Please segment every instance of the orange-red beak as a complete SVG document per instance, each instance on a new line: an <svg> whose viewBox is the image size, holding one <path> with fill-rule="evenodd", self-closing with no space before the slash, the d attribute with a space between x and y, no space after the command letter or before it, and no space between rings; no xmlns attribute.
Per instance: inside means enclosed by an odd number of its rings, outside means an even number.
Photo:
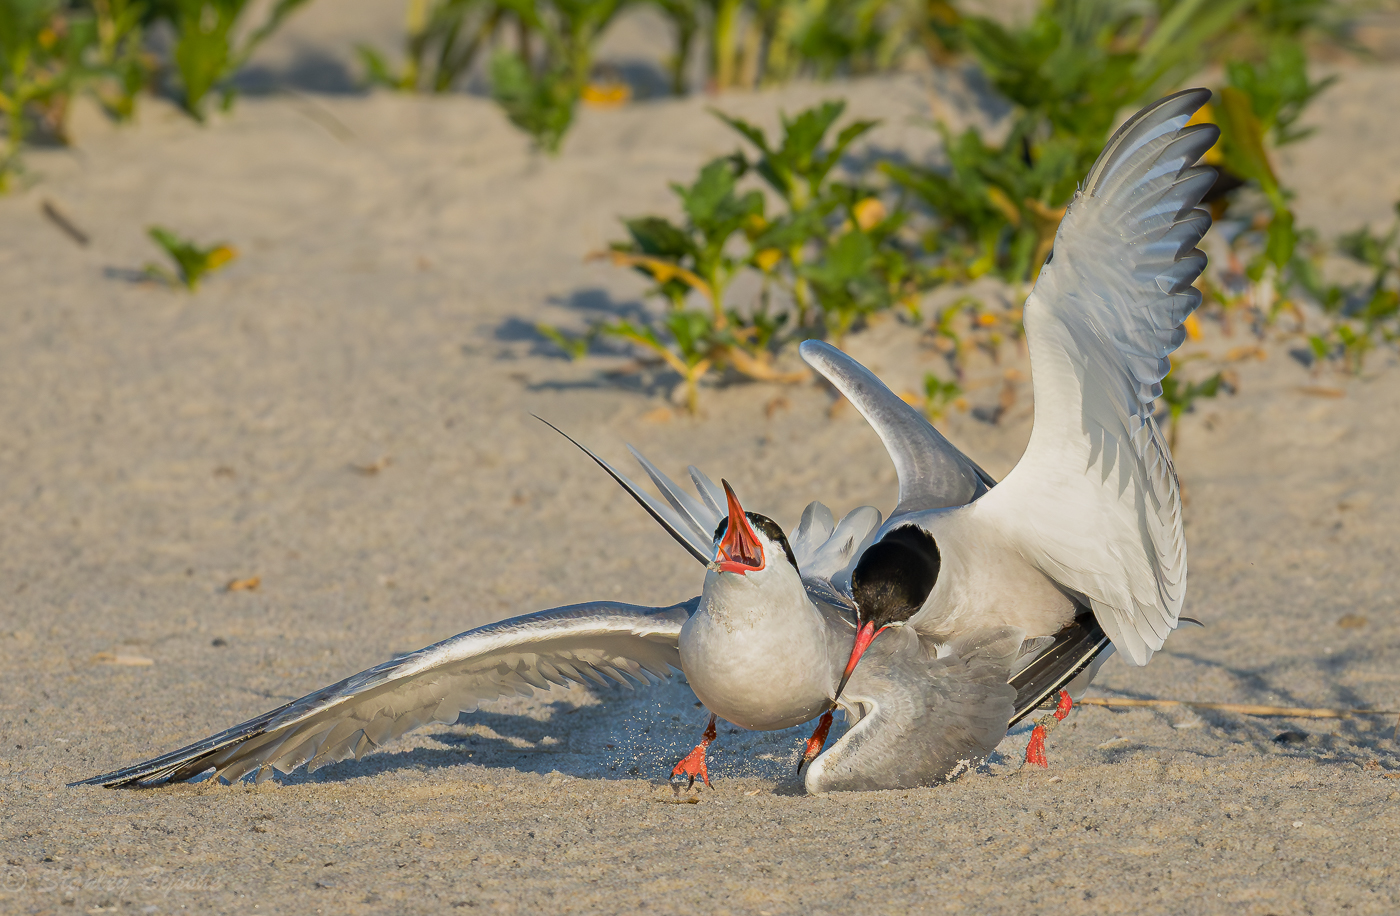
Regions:
<svg viewBox="0 0 1400 916"><path fill-rule="evenodd" d="M866 622L858 631L849 660L837 689L833 702L839 698L861 657L873 641L886 627L882 627L877 630L873 622Z"/></svg>
<svg viewBox="0 0 1400 916"><path fill-rule="evenodd" d="M763 548L747 519L736 495L727 481L722 481L727 496L729 513L727 531L718 548L718 553L711 567L721 572L730 572L742 575L748 572L763 570L766 562Z"/></svg>

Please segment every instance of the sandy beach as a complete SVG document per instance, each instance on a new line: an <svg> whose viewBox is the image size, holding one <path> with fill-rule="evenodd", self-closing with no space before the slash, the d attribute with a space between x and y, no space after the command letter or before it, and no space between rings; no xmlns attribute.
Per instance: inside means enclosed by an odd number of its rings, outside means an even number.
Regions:
<svg viewBox="0 0 1400 916"><path fill-rule="evenodd" d="M630 472L629 442L674 475L693 462L790 530L811 498L836 510L894 505L895 472L870 428L817 385L706 387L699 418L669 408L673 375L609 375L631 359L619 349L572 363L533 330L539 320L570 328L641 307L642 279L585 256L620 236L619 216L676 212L668 185L739 144L707 106L776 126L778 115L832 97L883 123L852 154L927 161L937 148L930 118L991 125L999 114L959 73L920 73L583 111L559 158L539 156L488 100L461 94L433 99L347 91L349 33L323 1L263 49L260 77L291 88L248 95L204 128L151 98L127 129L79 111L75 147L29 152L30 185L0 202L0 663L0 912L417 913L460 909L562 913L1080 913L1385 914L1400 911L1400 750L1396 718L1270 719L1207 710L1078 708L1050 738L1050 770L1020 769L1027 733L1017 729L985 766L944 787L810 798L791 773L803 734L720 731L709 790L675 794L664 779L706 720L682 677L646 690L576 688L494 703L452 725L420 729L381 753L253 786L188 785L130 792L65 785L176 748L381 661L492 620L591 598L666 605L698 594L703 571L597 468L531 413L555 423ZM1334 708L1400 709L1400 358L1378 349L1360 377L1307 370L1288 354L1300 342L1277 335L1237 365L1239 393L1203 403L1182 421L1176 459L1185 494L1191 572L1186 612L1207 625L1178 631L1145 670L1110 661L1089 695ZM1350 66L1308 116L1318 133L1279 156L1302 222L1328 237L1364 224L1389 225L1400 190L1400 125L1386 113L1400 96L1400 65ZM241 256L193 296L135 278L158 254L144 234L152 223L237 246ZM847 348L897 390L916 388L937 357L917 328L891 316L852 336ZM1030 382L996 425L956 411L941 428L997 478L1012 469L1030 433ZM973 359L970 406L996 404L1004 371L1030 364L1010 346L1001 365ZM1187 351L1220 356L1255 339L1211 323ZM92 237L80 248L41 214L48 200ZM329 29L336 42L320 58L304 49ZM355 20L393 36L397 18Z"/></svg>

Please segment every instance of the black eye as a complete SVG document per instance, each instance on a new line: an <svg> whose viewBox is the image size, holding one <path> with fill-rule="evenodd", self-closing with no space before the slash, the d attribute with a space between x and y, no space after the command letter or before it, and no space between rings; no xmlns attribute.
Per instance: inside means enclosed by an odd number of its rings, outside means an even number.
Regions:
<svg viewBox="0 0 1400 916"><path fill-rule="evenodd" d="M777 523L765 516L747 511L746 516L755 529L761 532L771 540L781 545L789 562L796 571L798 568L795 556L783 531Z"/></svg>
<svg viewBox="0 0 1400 916"><path fill-rule="evenodd" d="M728 527L728 518L726 515L720 522L715 531L713 538L713 543L718 543L723 537L727 531Z"/></svg>

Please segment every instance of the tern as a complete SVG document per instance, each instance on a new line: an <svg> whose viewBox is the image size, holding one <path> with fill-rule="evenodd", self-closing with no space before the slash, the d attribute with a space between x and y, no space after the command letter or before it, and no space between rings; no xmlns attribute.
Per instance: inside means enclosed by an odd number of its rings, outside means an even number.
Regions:
<svg viewBox="0 0 1400 916"><path fill-rule="evenodd" d="M1197 162L1220 136L1217 126L1187 122L1212 94L1197 88L1163 98L1134 115L1112 136L1068 207L1023 313L1034 395L1033 430L1022 458L1003 481L957 506L942 505L925 491L929 472L907 440L921 417L887 399L875 404L867 395L872 379L840 372L829 346L804 342L801 355L853 401L884 440L898 469L900 500L855 568L857 583L869 568L856 597L859 630L843 676L851 677L879 633L905 627L940 644L969 631L998 626L1020 627L1030 639L1060 634L1087 610L1108 641L1130 666L1144 666L1181 621L1187 578L1187 558L1178 481L1167 444L1153 416L1172 354L1186 338L1182 323L1200 304L1201 294L1193 285L1207 262L1198 245L1212 220L1198 205L1216 174ZM1043 756L1043 730L1038 730L1027 754Z"/></svg>

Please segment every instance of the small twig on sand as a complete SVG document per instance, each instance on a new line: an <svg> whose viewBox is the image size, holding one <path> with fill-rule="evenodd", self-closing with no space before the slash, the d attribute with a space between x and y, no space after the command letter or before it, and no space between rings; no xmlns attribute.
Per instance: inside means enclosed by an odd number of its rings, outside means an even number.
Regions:
<svg viewBox="0 0 1400 916"><path fill-rule="evenodd" d="M1078 701L1080 705L1090 705L1108 707L1147 707L1158 708L1185 707L1223 711L1259 717L1318 718L1333 718L1342 719L1360 716L1400 716L1400 711L1363 709L1341 710L1242 704L1149 699L1113 698L1084 698Z"/></svg>
<svg viewBox="0 0 1400 916"><path fill-rule="evenodd" d="M41 208L43 215L62 231L79 246L86 247L90 241L89 236L75 225L52 201L46 198L42 201Z"/></svg>

